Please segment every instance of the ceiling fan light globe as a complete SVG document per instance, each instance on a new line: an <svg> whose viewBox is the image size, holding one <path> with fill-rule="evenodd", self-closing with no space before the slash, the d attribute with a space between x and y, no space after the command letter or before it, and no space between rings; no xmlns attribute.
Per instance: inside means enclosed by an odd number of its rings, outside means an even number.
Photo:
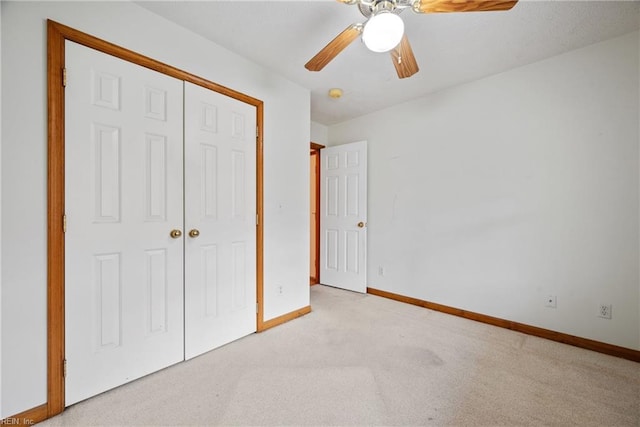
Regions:
<svg viewBox="0 0 640 427"><path fill-rule="evenodd" d="M404 24L400 16L387 11L383 11L371 17L365 24L362 35L362 40L369 50L376 52L386 52L396 47L400 42L404 33Z"/></svg>

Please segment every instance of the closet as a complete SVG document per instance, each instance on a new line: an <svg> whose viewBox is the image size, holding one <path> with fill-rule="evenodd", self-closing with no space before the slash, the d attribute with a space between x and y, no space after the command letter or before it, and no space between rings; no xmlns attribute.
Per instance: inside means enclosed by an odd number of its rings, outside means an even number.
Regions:
<svg viewBox="0 0 640 427"><path fill-rule="evenodd" d="M69 405L255 332L256 322L256 107L240 101L66 40L65 135L65 346L66 350L65 403Z"/></svg>

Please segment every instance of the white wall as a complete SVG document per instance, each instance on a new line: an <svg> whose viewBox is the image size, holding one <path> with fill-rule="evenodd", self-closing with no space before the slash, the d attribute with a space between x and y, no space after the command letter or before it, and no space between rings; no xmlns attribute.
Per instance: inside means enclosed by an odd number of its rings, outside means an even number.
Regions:
<svg viewBox="0 0 640 427"><path fill-rule="evenodd" d="M634 349L640 349L639 228L639 94L638 32L457 87L382 111L329 127L330 145L360 140L369 140L368 269L370 287ZM596 317L598 303L613 303L613 319L607 320ZM545 308L546 295L557 295L557 309ZM378 266L384 266L384 277L378 274Z"/></svg>
<svg viewBox="0 0 640 427"><path fill-rule="evenodd" d="M2 267L1 244L0 246L0 385L2 384L2 308ZM2 178L1 180L2 172L1 164L2 138L2 103L0 102L0 202L2 199L2 194L1 190L2 186ZM2 2L0 2L0 51L1 53L2 39ZM0 53L0 84L2 80L2 59ZM6 418L6 416L2 410L2 405L0 405L0 419ZM2 387L0 386L0 402L2 402ZM1 84L0 85L0 100L2 99L2 95ZM0 210L0 224L2 223L1 208ZM0 242L2 241L1 232L2 227L0 227Z"/></svg>
<svg viewBox="0 0 640 427"><path fill-rule="evenodd" d="M265 320L309 305L308 143L310 139L309 91L131 3L119 2L2 2L2 160L1 166L2 188L2 355L1 412L6 417L46 402L46 71L46 18L52 19L265 101L264 142L265 245L264 250ZM284 295L277 295L277 286L284 286Z"/></svg>
<svg viewBox="0 0 640 427"><path fill-rule="evenodd" d="M328 142L328 127L319 123L311 121L311 142L327 146Z"/></svg>

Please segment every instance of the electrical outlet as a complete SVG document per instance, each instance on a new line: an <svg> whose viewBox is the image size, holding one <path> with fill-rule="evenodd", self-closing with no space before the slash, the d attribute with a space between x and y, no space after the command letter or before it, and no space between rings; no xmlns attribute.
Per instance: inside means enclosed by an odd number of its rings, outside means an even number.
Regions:
<svg viewBox="0 0 640 427"><path fill-rule="evenodd" d="M384 276L384 267L380 266L379 265L378 271L378 275L380 276Z"/></svg>
<svg viewBox="0 0 640 427"><path fill-rule="evenodd" d="M597 316L601 318L607 319L611 319L612 317L612 305L610 304L600 304L598 308L598 312Z"/></svg>
<svg viewBox="0 0 640 427"><path fill-rule="evenodd" d="M278 293L279 296L283 295L283 286L281 285L279 285L277 289Z"/></svg>
<svg viewBox="0 0 640 427"><path fill-rule="evenodd" d="M548 295L546 298L545 302L545 306L551 308L556 308L557 306L557 296L553 295Z"/></svg>

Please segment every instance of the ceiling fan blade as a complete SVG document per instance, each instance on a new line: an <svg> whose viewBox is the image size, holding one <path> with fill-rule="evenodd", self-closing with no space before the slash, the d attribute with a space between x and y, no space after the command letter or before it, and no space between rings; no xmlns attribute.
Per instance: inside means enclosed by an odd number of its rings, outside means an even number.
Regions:
<svg viewBox="0 0 640 427"><path fill-rule="evenodd" d="M348 27L330 42L310 60L304 66L310 71L319 71L322 69L353 41L359 36L362 30L362 24L353 24Z"/></svg>
<svg viewBox="0 0 640 427"><path fill-rule="evenodd" d="M418 72L419 68L414 55L408 39L405 33L399 45L390 52L392 60L399 78L406 78L411 76Z"/></svg>
<svg viewBox="0 0 640 427"><path fill-rule="evenodd" d="M418 0L414 6L415 11L421 13L465 12L486 11L502 11L511 9L519 0Z"/></svg>

